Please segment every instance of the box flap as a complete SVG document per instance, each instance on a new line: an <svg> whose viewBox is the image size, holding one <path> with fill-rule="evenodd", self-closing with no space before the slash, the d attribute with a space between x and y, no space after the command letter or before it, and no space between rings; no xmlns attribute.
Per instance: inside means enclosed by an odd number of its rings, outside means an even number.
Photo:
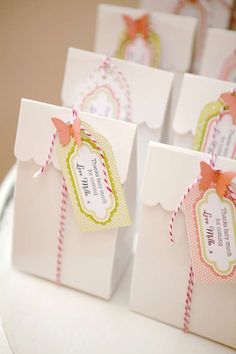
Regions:
<svg viewBox="0 0 236 354"><path fill-rule="evenodd" d="M25 99L22 99L21 103L18 126L15 145L15 154L18 160L27 161L33 159L39 166L44 163L47 156L52 136L55 130L51 120L54 115L66 122L71 119L72 111L71 109ZM79 117L87 123L91 125L96 131L108 139L112 147L120 178L123 184L127 176L132 149L135 140L136 128L135 124L128 123L95 116L84 112L79 112ZM52 162L55 168L60 169L57 159L55 149L52 155ZM122 136L122 143L120 138Z"/></svg>
<svg viewBox="0 0 236 354"><path fill-rule="evenodd" d="M174 117L173 124L173 128L176 133L181 134L185 134L191 132L194 136L196 129L197 125L200 115L201 111L206 104L212 102L217 101L220 94L224 92L229 91L235 87L235 84L229 82L208 78L190 74L185 74L183 79L178 101Z"/></svg>
<svg viewBox="0 0 236 354"><path fill-rule="evenodd" d="M152 129L157 129L161 127L163 123L174 76L172 73L117 59L112 58L112 62L125 78L129 86L131 102L131 121L138 124L145 123ZM105 56L91 52L70 48L68 54L61 97L62 97L63 105L71 107L77 103L81 88L89 77L99 66L105 58Z"/></svg>
<svg viewBox="0 0 236 354"><path fill-rule="evenodd" d="M151 12L146 10L100 4L98 8L97 17L97 22L95 46L95 51L101 53L112 55L116 50L124 29L124 25L122 16L125 14L130 16L135 19L145 14L149 14L151 22L151 28L159 35L161 43L161 61L160 68L165 70L178 71L188 71L191 65L193 48L194 44L197 21L195 18L157 12Z"/></svg>
<svg viewBox="0 0 236 354"><path fill-rule="evenodd" d="M225 30L216 28L209 28L207 31L206 41L205 45L201 64L200 69L200 74L203 75L214 78L221 78L227 80L227 78L223 78L223 72L222 74L223 69L230 65L229 60L233 54L236 48L236 31Z"/></svg>
<svg viewBox="0 0 236 354"><path fill-rule="evenodd" d="M200 162L203 161L209 162L209 155L195 151L185 149L178 147L151 142L149 146L145 169L144 180L142 191L142 202L148 206L154 206L160 203L164 209L168 211L173 211L179 203L180 199L187 188L199 174L200 170ZM216 160L216 167L226 171L236 171L236 161L220 157Z"/></svg>

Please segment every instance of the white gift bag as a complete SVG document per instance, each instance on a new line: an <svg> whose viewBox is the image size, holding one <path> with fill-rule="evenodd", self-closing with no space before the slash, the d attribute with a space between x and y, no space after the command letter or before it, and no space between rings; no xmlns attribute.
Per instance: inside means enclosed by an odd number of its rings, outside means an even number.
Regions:
<svg viewBox="0 0 236 354"><path fill-rule="evenodd" d="M189 74L185 74L183 80L175 113L173 120L173 138L171 142L172 144L190 149L193 148L194 139L202 110L209 102L216 102L221 94L234 89L234 84L229 82Z"/></svg>
<svg viewBox="0 0 236 354"><path fill-rule="evenodd" d="M150 142L146 165L142 193L142 215L134 264L131 291L130 306L133 311L183 329L186 306L190 306L188 331L232 347L236 348L236 285L231 283L193 283L192 292L188 289L190 262L190 256L185 217L181 210L177 214L173 229L174 237L174 244L170 240L168 232L172 214L186 190L199 174L200 161L209 161L209 155L176 147ZM224 158L217 158L215 167L225 171L236 171L236 161Z"/></svg>
<svg viewBox="0 0 236 354"><path fill-rule="evenodd" d="M195 34L197 22L195 18L188 18L165 13L151 12L146 10L133 8L107 5L102 4L98 6L95 43L95 51L104 54L114 56L121 51L125 53L123 59L130 56L130 60L138 62L141 64L149 64L145 59L145 43L139 44L142 36L137 33L137 38L130 42L127 39L127 46L123 37L127 30L124 18L125 15L134 21L142 18L142 16L147 15L149 23L149 30L153 35L154 39L150 38L150 45L157 46L157 52L159 48L159 64L152 66L157 66L161 69L177 72L182 72L189 71L191 66ZM155 35L158 37L159 45L155 43ZM131 55L132 50L133 56Z"/></svg>
<svg viewBox="0 0 236 354"><path fill-rule="evenodd" d="M61 184L62 176L57 157L55 143L52 149L52 161L42 175L32 178L44 161L51 143L51 137L55 129L51 121L51 117L58 117L65 122L71 120L72 114L71 109L23 99L21 103L15 148L15 154L17 158L17 173L15 193L15 207L13 245L13 266L19 270L53 281L57 281L58 265L60 266L60 284L104 298L109 299L131 256L134 226L121 227L89 232L82 232L79 223L75 220L75 216L70 199L63 200L64 189ZM135 143L136 125L128 123L99 117L83 112L79 112L80 119L110 143L119 177L123 188L131 219L135 219L136 197L136 147ZM66 204L64 215L64 236L60 237L59 230L63 205Z"/></svg>
<svg viewBox="0 0 236 354"><path fill-rule="evenodd" d="M95 51L103 54L117 56L120 58L138 62L144 64L158 67L161 69L171 71L175 73L175 77L168 109L168 115L163 132L163 137L162 141L169 142L171 138L170 133L170 127L172 123L172 119L176 104L183 73L191 70L194 44L197 20L193 18L163 13L152 12L140 9L107 5L102 4L98 6L95 45ZM149 30L150 35L142 45L137 42L142 40L142 36L138 32L133 41L129 39L127 33L128 29L124 20L124 16L128 16L131 21L141 21L145 15L148 19ZM154 53L153 56L157 51L158 59L156 62L145 60L147 48L152 49ZM158 36L158 44L155 40L155 36ZM134 26L139 27L137 22Z"/></svg>
<svg viewBox="0 0 236 354"><path fill-rule="evenodd" d="M209 26L220 28L226 28L229 26L231 15L231 9L233 5L233 0L229 0L226 2L219 0L207 1L202 1L202 2L208 11L208 20ZM180 2L179 0L157 0L159 1L151 0L141 0L140 5L142 8L154 11L161 11L169 13L174 13L176 8ZM191 16L197 15L197 13L192 10L191 5L187 6L180 12L184 15Z"/></svg>
<svg viewBox="0 0 236 354"><path fill-rule="evenodd" d="M167 114L167 109L174 76L172 73L132 63L114 58L109 59L110 62L104 68L103 64L107 59L102 55L77 49L70 48L68 54L61 97L64 106L71 107L78 106L80 110L95 113L99 115L103 114L110 118L132 122L138 125L137 131L138 167L138 173L139 187L142 179L145 158L149 141L160 141Z"/></svg>
<svg viewBox="0 0 236 354"><path fill-rule="evenodd" d="M213 0L209 1L205 0L194 1L188 0L157 0L140 0L140 6L145 9L152 11L159 11L169 13L173 13L192 17L192 16L198 19L198 26L195 45L194 64L194 68L195 72L199 72L199 67L204 49L206 36L208 27L212 27L221 28L225 29L229 27L231 16L231 9L232 11L234 0L223 1L225 0Z"/></svg>
<svg viewBox="0 0 236 354"><path fill-rule="evenodd" d="M206 42L203 54L202 61L200 68L200 75L219 79L229 81L236 83L236 32L234 31L220 29L210 28L207 32Z"/></svg>

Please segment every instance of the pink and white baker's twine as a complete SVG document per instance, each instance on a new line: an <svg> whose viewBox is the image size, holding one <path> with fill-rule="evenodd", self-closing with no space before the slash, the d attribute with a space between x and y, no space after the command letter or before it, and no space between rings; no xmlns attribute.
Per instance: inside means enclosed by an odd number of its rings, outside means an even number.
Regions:
<svg viewBox="0 0 236 354"><path fill-rule="evenodd" d="M46 169L50 161L52 156L53 148L54 146L57 133L55 132L54 132L51 138L51 140L48 152L47 157L44 163L41 167L33 176L34 178L38 176L43 173Z"/></svg>
<svg viewBox="0 0 236 354"><path fill-rule="evenodd" d="M173 227L175 220L177 216L177 215L181 209L182 206L186 198L195 185L198 183L201 177L199 175L194 181L194 182L190 184L182 196L181 196L179 204L177 206L172 214L171 219L169 226L169 238L172 243L174 243L173 231Z"/></svg>
<svg viewBox="0 0 236 354"><path fill-rule="evenodd" d="M186 332L190 331L189 330L189 326L191 309L192 297L193 293L194 279L194 275L192 265L190 265L188 277L188 283L186 295L184 311L183 330Z"/></svg>
<svg viewBox="0 0 236 354"><path fill-rule="evenodd" d="M60 215L60 220L59 224L58 241L57 254L56 265L56 283L57 285L61 285L61 275L62 263L63 247L64 239L65 227L66 211L67 193L67 189L64 176L63 178L62 176L62 189L61 194Z"/></svg>
<svg viewBox="0 0 236 354"><path fill-rule="evenodd" d="M126 78L122 72L118 69L116 65L112 62L110 57L106 56L104 60L102 62L94 72L90 74L89 78L92 79L97 70L103 69L105 72L107 68L110 68L114 70L120 78L123 83L125 87L125 92L127 99L128 103L127 112L127 120L130 120L131 118L131 103L130 90L128 82Z"/></svg>

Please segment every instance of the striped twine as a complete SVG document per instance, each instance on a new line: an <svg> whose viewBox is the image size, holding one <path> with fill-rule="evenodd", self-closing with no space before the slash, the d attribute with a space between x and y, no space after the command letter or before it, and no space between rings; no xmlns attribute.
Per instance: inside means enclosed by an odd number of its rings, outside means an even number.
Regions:
<svg viewBox="0 0 236 354"><path fill-rule="evenodd" d="M61 195L60 214L60 218L58 234L57 259L56 257L56 283L57 285L61 285L61 275L62 265L63 247L64 239L65 227L66 211L67 193L67 189L64 177L62 177L62 186Z"/></svg>
<svg viewBox="0 0 236 354"><path fill-rule="evenodd" d="M114 70L121 79L123 81L125 88L125 94L127 98L128 102L127 112L127 116L126 118L127 120L131 120L131 103L130 88L127 80L123 73L118 68L111 60L112 59L108 56L106 56L102 63L99 65L99 69L102 68L105 70L109 67Z"/></svg>
<svg viewBox="0 0 236 354"><path fill-rule="evenodd" d="M188 276L188 283L185 301L184 314L183 324L183 328L184 332L189 332L189 327L191 308L192 298L194 282L194 275L192 265L190 265Z"/></svg>
<svg viewBox="0 0 236 354"><path fill-rule="evenodd" d="M169 238L172 243L174 243L173 228L176 217L180 210L186 198L193 188L199 181L201 177L200 174L189 187L188 185L188 187L182 196L179 203L172 214L171 219L169 226Z"/></svg>
<svg viewBox="0 0 236 354"><path fill-rule="evenodd" d="M33 176L33 178L35 178L39 176L41 174L43 174L47 167L48 167L49 163L51 160L53 149L55 143L56 135L57 135L56 131L55 131L52 136L51 141L48 152L47 157L44 163L41 167Z"/></svg>

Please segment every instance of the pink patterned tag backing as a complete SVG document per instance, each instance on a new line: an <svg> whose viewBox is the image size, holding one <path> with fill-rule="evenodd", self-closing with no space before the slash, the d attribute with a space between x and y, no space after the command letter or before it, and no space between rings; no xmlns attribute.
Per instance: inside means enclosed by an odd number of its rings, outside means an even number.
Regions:
<svg viewBox="0 0 236 354"><path fill-rule="evenodd" d="M187 227L191 259L194 273L195 281L201 283L220 283L225 282L232 283L236 283L236 210L235 201L228 192L225 197L220 197L217 193L215 188L211 188L203 192L197 183L185 199L183 206Z"/></svg>

